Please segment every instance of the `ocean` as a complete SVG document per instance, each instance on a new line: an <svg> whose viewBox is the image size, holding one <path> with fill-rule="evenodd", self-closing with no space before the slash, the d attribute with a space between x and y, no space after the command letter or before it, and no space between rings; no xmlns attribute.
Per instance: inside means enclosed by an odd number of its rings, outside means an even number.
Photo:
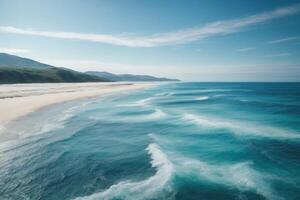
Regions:
<svg viewBox="0 0 300 200"><path fill-rule="evenodd" d="M300 83L165 83L152 88L73 101L48 107L24 117L10 125L6 131L10 134L19 135L19 139L0 143L0 199L7 200L66 200L142 200L146 199L157 200L240 200L279 199L296 200L300 199Z"/></svg>

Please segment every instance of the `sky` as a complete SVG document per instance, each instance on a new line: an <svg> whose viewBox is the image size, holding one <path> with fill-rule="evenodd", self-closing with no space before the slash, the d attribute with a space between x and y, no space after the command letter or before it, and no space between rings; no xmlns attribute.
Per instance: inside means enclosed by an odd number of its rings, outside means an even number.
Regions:
<svg viewBox="0 0 300 200"><path fill-rule="evenodd" d="M114 73L148 74L163 77L178 78L185 81L300 81L300 1L290 0L156 0L55 0L47 1L25 0L0 0L0 52L8 53L33 59L60 67L66 67L81 71L106 71Z"/></svg>

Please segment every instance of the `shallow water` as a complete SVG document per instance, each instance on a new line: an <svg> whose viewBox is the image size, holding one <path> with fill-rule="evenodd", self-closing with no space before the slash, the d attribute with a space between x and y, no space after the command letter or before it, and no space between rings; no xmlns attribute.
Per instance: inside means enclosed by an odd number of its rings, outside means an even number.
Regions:
<svg viewBox="0 0 300 200"><path fill-rule="evenodd" d="M190 200L209 199L300 199L300 83L170 83L142 91L113 95L100 98L93 98L56 105L32 114L7 127L6 133L19 135L19 139L0 143L0 199L41 199L46 200L69 199L84 199L88 200L109 199L115 200L162 199Z"/></svg>

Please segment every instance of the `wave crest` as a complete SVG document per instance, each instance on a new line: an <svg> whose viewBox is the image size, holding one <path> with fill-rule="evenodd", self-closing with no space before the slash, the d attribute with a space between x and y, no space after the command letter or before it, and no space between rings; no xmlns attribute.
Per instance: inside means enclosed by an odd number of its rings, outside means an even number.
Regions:
<svg viewBox="0 0 300 200"><path fill-rule="evenodd" d="M300 139L300 134L295 132L284 129L279 128L265 125L254 124L238 121L225 121L220 119L208 118L202 116L191 114L184 114L183 119L191 122L199 126L204 128L227 129L231 131L233 133L237 135L244 136L250 136L263 137L275 139Z"/></svg>
<svg viewBox="0 0 300 200"><path fill-rule="evenodd" d="M152 102L152 100L156 98L154 97L147 97L149 98L142 99L137 101L133 103L123 104L116 106L119 107L136 107L141 106L139 107L147 106L151 100Z"/></svg>
<svg viewBox="0 0 300 200"><path fill-rule="evenodd" d="M201 97L197 97L196 100L203 101L204 100L208 100L210 98L207 96L199 96Z"/></svg>
<svg viewBox="0 0 300 200"><path fill-rule="evenodd" d="M166 97L171 96L174 94L171 92L161 92L163 93L158 93L153 96L160 96L158 97L163 96L168 96Z"/></svg>
<svg viewBox="0 0 300 200"><path fill-rule="evenodd" d="M152 167L157 169L157 172L152 176L145 180L137 182L125 181L120 182L112 186L106 190L98 193L95 193L89 196L81 197L76 198L75 200L99 200L106 199L104 200L115 199L119 199L130 200L134 199L137 200L157 198L161 198L165 199L169 197L170 199L170 193L172 193L172 188L170 184L169 184L174 172L174 168L172 163L168 159L157 144L153 143L147 147L148 154L151 156L151 163Z"/></svg>
<svg viewBox="0 0 300 200"><path fill-rule="evenodd" d="M166 117L167 114L160 109L155 109L155 111L147 116L146 118L149 119L157 119L161 118Z"/></svg>
<svg viewBox="0 0 300 200"><path fill-rule="evenodd" d="M187 158L178 158L176 162L180 163L177 169L181 175L187 176L191 176L198 179L213 182L218 184L225 185L236 188L243 191L250 190L269 199L280 199L280 197L276 196L272 190L268 183L265 179L264 175L255 170L251 167L252 163L250 162L242 162L234 164L216 165L209 164L200 160L196 160Z"/></svg>

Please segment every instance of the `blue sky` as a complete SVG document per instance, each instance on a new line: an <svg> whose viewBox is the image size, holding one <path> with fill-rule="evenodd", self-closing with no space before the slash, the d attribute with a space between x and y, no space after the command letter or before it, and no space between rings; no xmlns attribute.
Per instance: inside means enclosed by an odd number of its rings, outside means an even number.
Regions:
<svg viewBox="0 0 300 200"><path fill-rule="evenodd" d="M58 0L46 1L24 0L0 0L0 52L5 52L30 58L58 66L68 67L81 71L93 70L120 73L130 73L172 77L190 81L300 81L300 1L262 0L251 0L247 1L233 0L197 0L193 1L185 0L91 0Z"/></svg>

